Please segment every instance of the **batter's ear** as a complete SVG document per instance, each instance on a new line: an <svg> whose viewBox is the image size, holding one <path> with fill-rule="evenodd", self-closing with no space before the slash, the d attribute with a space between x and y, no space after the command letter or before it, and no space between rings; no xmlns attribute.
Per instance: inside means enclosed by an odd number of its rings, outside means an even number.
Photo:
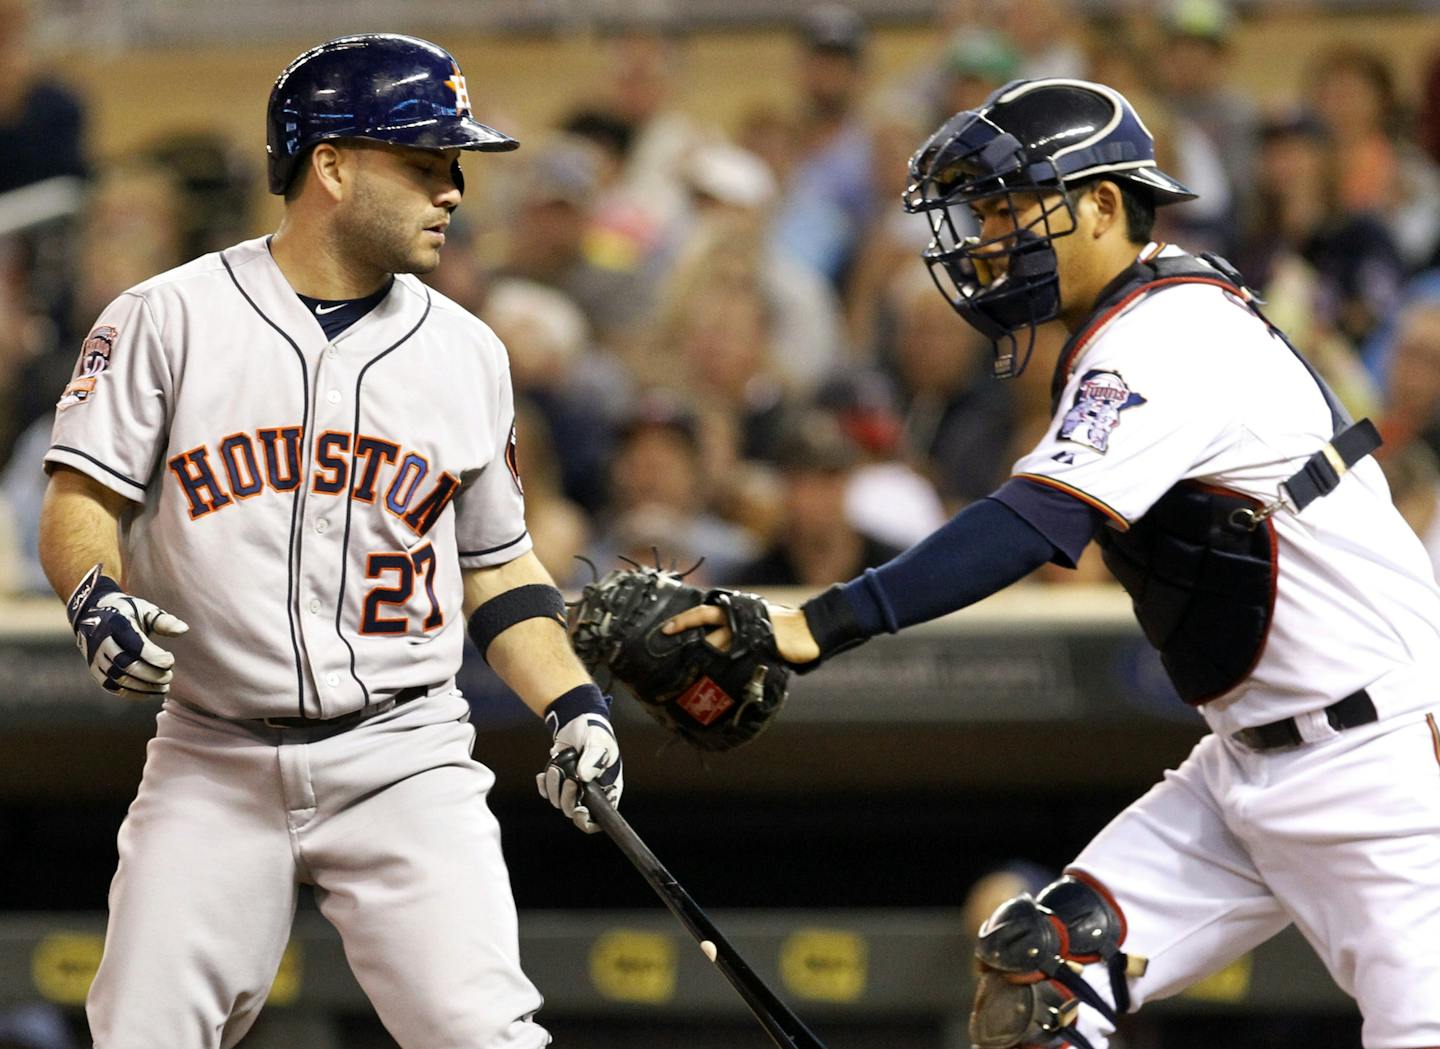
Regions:
<svg viewBox="0 0 1440 1049"><path fill-rule="evenodd" d="M332 142L320 142L312 148L299 177L308 179L313 182L319 191L337 201L343 196L348 183L354 178L354 159Z"/></svg>

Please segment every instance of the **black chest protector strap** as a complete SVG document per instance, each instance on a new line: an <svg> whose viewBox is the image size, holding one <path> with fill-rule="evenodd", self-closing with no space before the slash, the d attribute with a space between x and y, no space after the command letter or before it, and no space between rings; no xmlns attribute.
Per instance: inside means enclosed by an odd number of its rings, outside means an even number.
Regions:
<svg viewBox="0 0 1440 1049"><path fill-rule="evenodd" d="M1268 504L1225 489L1188 481L1176 484L1124 533L1103 528L1097 537L1106 565L1130 594L1138 621L1184 701L1201 704L1234 688L1252 671L1263 651L1273 613L1278 570L1276 535L1268 519L1281 508L1296 513L1333 490L1353 465L1380 446L1379 434L1369 419L1354 423L1323 379L1261 311L1236 271L1219 257L1182 255L1139 261L1102 292L1094 312L1063 348L1052 383L1053 408L1057 410L1074 361L1108 322L1141 297L1180 284L1208 284L1224 290L1233 300L1251 310L1306 368L1327 402L1335 435L1279 488L1278 497Z"/></svg>
<svg viewBox="0 0 1440 1049"><path fill-rule="evenodd" d="M1315 500L1332 492L1350 468L1380 447L1382 440L1377 429L1368 418L1353 423L1345 408L1310 363L1263 313L1237 271L1224 259L1211 254L1200 256L1229 280L1242 300L1292 352L1315 381L1330 410L1334 437L1311 457L1300 470L1279 485L1279 498L1266 506L1250 520L1251 527L1283 507L1297 514Z"/></svg>
<svg viewBox="0 0 1440 1049"><path fill-rule="evenodd" d="M1352 466L1381 446L1382 440L1374 424L1367 418L1345 427L1307 461L1303 468L1280 485L1281 499L1266 507L1267 515L1284 506L1296 513L1303 511L1313 501L1332 492Z"/></svg>

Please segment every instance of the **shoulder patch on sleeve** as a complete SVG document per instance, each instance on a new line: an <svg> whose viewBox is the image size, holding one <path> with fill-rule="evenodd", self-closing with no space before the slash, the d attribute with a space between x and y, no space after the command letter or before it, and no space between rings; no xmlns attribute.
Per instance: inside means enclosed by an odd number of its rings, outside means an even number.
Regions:
<svg viewBox="0 0 1440 1049"><path fill-rule="evenodd" d="M63 409L86 402L92 394L96 383L96 378L110 366L112 353L119 333L116 327L109 325L100 325L93 329L83 342L75 378L67 385L57 405L57 409Z"/></svg>
<svg viewBox="0 0 1440 1049"><path fill-rule="evenodd" d="M1120 413L1126 409L1146 403L1146 398L1131 390L1118 372L1100 369L1092 369L1083 375L1071 406L1064 416L1058 434L1059 439L1072 441L1092 448L1101 453L1106 453L1110 435L1121 422Z"/></svg>
<svg viewBox="0 0 1440 1049"><path fill-rule="evenodd" d="M512 421L505 453L505 461L517 490L523 495L524 490L520 475L518 456L518 439L516 423Z"/></svg>

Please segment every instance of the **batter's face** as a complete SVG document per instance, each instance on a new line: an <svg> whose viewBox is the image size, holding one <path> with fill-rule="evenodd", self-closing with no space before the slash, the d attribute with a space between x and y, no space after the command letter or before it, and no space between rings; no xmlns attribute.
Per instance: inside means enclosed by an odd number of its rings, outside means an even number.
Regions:
<svg viewBox="0 0 1440 1049"><path fill-rule="evenodd" d="M451 212L460 204L461 194L451 172L460 150L429 150L365 141L343 143L355 177L336 216L336 225L345 249L352 257L387 273L427 273L437 268Z"/></svg>

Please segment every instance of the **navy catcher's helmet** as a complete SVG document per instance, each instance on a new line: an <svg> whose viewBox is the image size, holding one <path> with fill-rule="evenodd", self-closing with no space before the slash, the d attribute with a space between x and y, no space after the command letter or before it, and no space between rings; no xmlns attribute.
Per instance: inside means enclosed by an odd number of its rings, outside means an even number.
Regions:
<svg viewBox="0 0 1440 1049"><path fill-rule="evenodd" d="M486 151L507 151L517 148L518 141L473 119L465 80L452 56L439 46L419 38L393 34L361 34L335 38L300 55L279 75L271 92L267 113L268 190L276 194L284 193L306 149L323 140L360 138L435 150L451 148Z"/></svg>
<svg viewBox="0 0 1440 1049"><path fill-rule="evenodd" d="M978 109L960 112L940 127L910 160L910 184L904 196L905 209L928 216L934 239L922 256L942 293L962 317L996 344L996 376L1009 378L1022 372L1029 353L1015 365L1017 333L1027 332L1032 347L1036 326L1059 316L1060 299L1053 240L1074 230L1075 216L1068 190L1101 176L1147 195L1156 206L1193 199L1195 194L1156 167L1153 137L1123 95L1105 85L1079 80L1054 78L1014 81L994 91ZM972 235L968 206L982 199L1059 191L1029 227L983 241ZM1062 211L1068 214L1070 223L1051 224ZM1013 214L1024 210L1011 200Z"/></svg>

